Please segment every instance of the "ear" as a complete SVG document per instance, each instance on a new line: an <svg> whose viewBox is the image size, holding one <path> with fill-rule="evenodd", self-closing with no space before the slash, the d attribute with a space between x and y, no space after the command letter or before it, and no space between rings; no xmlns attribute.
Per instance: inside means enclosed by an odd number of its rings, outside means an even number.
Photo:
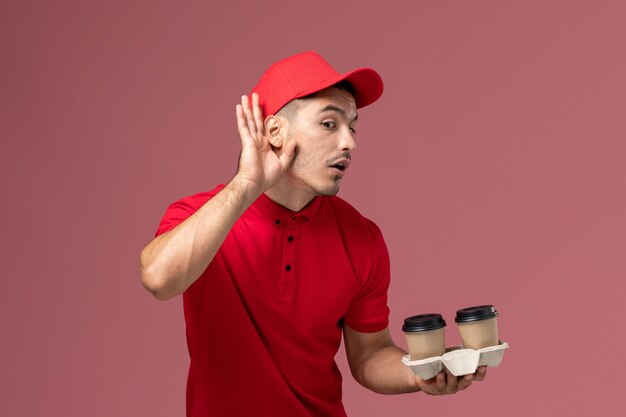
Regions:
<svg viewBox="0 0 626 417"><path fill-rule="evenodd" d="M287 121L275 115L271 115L266 118L264 123L265 129L265 135L271 145L275 148L282 148L286 134L287 128Z"/></svg>

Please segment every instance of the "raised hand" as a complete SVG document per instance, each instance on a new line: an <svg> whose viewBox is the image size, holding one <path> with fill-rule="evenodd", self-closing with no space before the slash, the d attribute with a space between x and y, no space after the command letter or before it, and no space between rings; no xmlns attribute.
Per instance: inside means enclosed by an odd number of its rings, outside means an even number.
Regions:
<svg viewBox="0 0 626 417"><path fill-rule="evenodd" d="M236 179L244 182L259 194L265 191L275 184L292 162L295 151L295 143L283 140L280 148L273 147L265 134L264 122L258 96L255 92L252 96L252 106L247 96L242 96L241 104L236 106L236 113L238 130L242 145L239 161L239 166Z"/></svg>

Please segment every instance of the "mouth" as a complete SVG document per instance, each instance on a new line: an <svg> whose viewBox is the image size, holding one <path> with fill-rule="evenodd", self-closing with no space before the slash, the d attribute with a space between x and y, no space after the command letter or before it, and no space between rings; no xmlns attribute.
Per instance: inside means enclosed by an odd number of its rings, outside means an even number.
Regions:
<svg viewBox="0 0 626 417"><path fill-rule="evenodd" d="M342 159L331 165L328 165L332 168L334 168L342 172L346 172L345 171L348 167L350 164L350 160L348 159Z"/></svg>

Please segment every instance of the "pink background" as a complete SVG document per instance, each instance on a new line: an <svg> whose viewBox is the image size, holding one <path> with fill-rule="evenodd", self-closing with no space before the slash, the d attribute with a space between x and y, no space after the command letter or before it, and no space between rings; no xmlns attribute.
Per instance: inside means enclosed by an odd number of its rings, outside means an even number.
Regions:
<svg viewBox="0 0 626 417"><path fill-rule="evenodd" d="M391 329L397 342L404 347L400 326L404 316L439 310L448 320L448 346L459 343L453 319L456 308L491 302L500 310L501 337L511 345L501 366L490 370L487 380L456 396L434 398L418 394L388 397L370 393L351 380L343 354L338 355L345 379L345 404L350 416L407 415L525 416L530 415L619 416L623 408L624 281L626 270L626 27L623 1L313 1L177 2L155 1L12 1L0 5L1 149L0 413L4 416L183 416L187 358L180 298L158 303L139 285L138 258L169 202L228 180L234 172L239 148L233 106L273 61L307 49L317 49L340 71L370 65L380 72L387 88L380 102L361 111L357 150L340 194L382 227L391 253L393 280L390 291ZM242 374L242 395L253 389Z"/></svg>

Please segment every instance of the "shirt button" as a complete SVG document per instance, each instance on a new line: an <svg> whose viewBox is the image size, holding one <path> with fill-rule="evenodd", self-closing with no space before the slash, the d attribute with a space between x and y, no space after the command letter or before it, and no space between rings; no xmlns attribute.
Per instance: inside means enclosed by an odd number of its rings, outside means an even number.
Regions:
<svg viewBox="0 0 626 417"><path fill-rule="evenodd" d="M290 236L287 238L288 242L292 242L294 239L294 237L292 236Z"/></svg>
<svg viewBox="0 0 626 417"><path fill-rule="evenodd" d="M279 225L280 223L280 219L276 219L275 222L275 224Z"/></svg>
<svg viewBox="0 0 626 417"><path fill-rule="evenodd" d="M291 266L290 265L286 265L285 269L288 273L291 269Z"/></svg>

